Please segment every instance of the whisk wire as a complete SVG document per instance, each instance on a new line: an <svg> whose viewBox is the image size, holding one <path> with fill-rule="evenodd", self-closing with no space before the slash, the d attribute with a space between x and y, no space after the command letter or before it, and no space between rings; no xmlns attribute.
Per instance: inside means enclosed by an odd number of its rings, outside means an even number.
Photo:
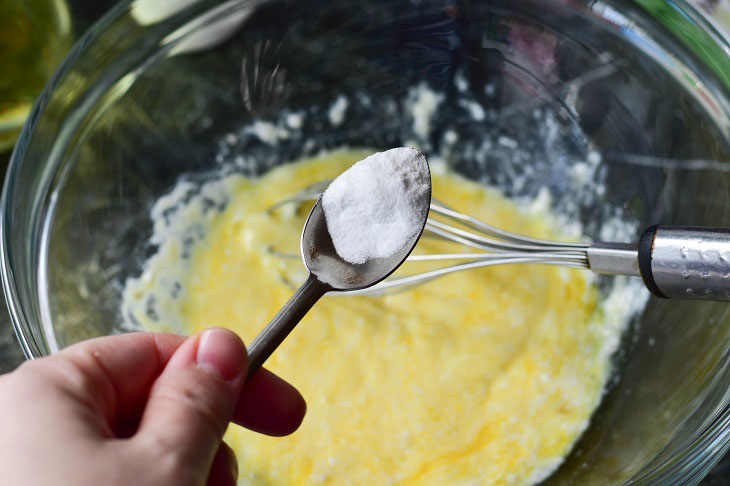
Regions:
<svg viewBox="0 0 730 486"><path fill-rule="evenodd" d="M477 231L489 236L517 244L524 244L536 247L566 247L586 250L588 245L581 243L558 243L554 241L539 239L517 234L495 227L473 217L454 210L439 202L433 202L430 207L431 212L437 214L451 218L475 231ZM433 218L428 222L433 223Z"/></svg>
<svg viewBox="0 0 730 486"><path fill-rule="evenodd" d="M390 278L370 288L346 293L335 293L331 295L382 295L405 290L449 274L466 270L505 264L544 264L583 269L588 266L577 260L564 260L539 256L490 255L483 257L477 261L454 265L408 276Z"/></svg>
<svg viewBox="0 0 730 486"><path fill-rule="evenodd" d="M586 269L590 267L588 256L589 245L582 243L564 243L530 237L510 232L490 225L478 219L455 210L434 199L431 204L430 211L424 233L424 237L433 237L482 251L477 253L412 254L408 257L407 262L430 262L466 260L466 262L420 272L411 275L391 277L368 289L347 292L346 295L381 295L402 291L449 274L466 270L505 264L533 264L554 265L572 268ZM325 180L311 185L294 195L271 206L269 213L287 204L318 200L331 181ZM270 246L271 253L283 258L299 258L298 255L283 253Z"/></svg>
<svg viewBox="0 0 730 486"><path fill-rule="evenodd" d="M483 237L441 222L428 218L426 229L433 233L450 240L472 247L495 252L513 252L517 250L528 252L561 251L580 251L579 247L574 247L560 244L553 242L549 245L545 244L527 244L507 242Z"/></svg>

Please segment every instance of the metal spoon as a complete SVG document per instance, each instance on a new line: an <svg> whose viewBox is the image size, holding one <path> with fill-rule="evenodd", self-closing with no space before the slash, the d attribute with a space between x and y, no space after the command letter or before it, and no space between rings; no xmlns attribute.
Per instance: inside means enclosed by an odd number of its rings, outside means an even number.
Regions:
<svg viewBox="0 0 730 486"><path fill-rule="evenodd" d="M373 286L393 273L406 259L417 243L425 227L430 201L430 187L429 200L425 202L425 208L423 212L423 225L417 234L400 250L389 257L369 260L363 264L353 264L344 260L337 254L327 227L320 197L311 211L305 224L301 239L301 253L305 264L310 273L308 278L250 345L248 379L256 372L317 301L328 291L348 291L364 289Z"/></svg>

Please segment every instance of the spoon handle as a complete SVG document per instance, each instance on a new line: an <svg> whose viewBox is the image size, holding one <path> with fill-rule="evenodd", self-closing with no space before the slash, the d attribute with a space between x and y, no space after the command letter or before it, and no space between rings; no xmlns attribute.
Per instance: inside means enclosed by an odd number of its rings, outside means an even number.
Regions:
<svg viewBox="0 0 730 486"><path fill-rule="evenodd" d="M252 377L274 351L283 341L315 303L327 292L332 289L329 285L322 282L311 273L308 279L295 293L254 340L248 348L248 359L249 365L247 379Z"/></svg>

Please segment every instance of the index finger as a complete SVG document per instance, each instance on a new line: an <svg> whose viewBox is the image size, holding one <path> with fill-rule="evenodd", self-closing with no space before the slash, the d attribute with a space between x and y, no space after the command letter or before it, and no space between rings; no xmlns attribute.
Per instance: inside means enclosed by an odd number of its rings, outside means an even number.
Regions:
<svg viewBox="0 0 730 486"><path fill-rule="evenodd" d="M137 422L146 404L150 389L174 353L188 337L173 334L139 332L96 338L70 346L50 359L64 358L72 362L90 382L81 392L85 393L84 402L97 405L117 434L127 436L136 429ZM294 431L300 424L306 411L306 403L296 388L266 369L261 369L244 387L234 413L234 421L242 426L270 435L285 435Z"/></svg>
<svg viewBox="0 0 730 486"><path fill-rule="evenodd" d="M134 332L120 335L101 337L75 344L63 350L54 357L68 359L81 371L90 382L87 393L92 396L85 397L92 403L97 403L111 423L118 412L138 411L142 409L152 384L162 371L173 354L188 337L166 333Z"/></svg>

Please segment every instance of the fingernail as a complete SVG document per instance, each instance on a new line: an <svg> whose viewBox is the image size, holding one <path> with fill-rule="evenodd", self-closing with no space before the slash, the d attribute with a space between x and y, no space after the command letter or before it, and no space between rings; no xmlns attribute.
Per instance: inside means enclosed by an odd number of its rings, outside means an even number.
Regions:
<svg viewBox="0 0 730 486"><path fill-rule="evenodd" d="M245 353L243 345L240 339L232 332L222 329L209 329L202 334L199 341L196 358L196 362L199 367L218 376L227 381L233 380L242 373L245 360Z"/></svg>

